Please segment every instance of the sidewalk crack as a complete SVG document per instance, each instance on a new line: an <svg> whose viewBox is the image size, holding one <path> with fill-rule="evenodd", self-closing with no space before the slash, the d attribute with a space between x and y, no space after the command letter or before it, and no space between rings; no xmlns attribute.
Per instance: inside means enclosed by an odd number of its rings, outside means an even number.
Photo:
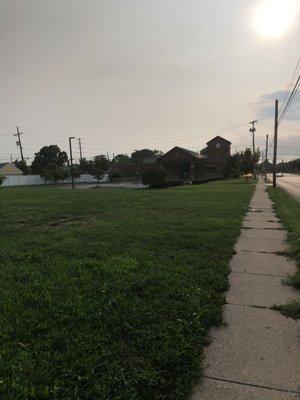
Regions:
<svg viewBox="0 0 300 400"><path fill-rule="evenodd" d="M238 384L238 385L264 389L273 390L280 392L288 393L299 394L299 391L291 389L286 389L276 388L274 387L250 383L237 381L228 379L218 378L206 375L203 375L204 378L213 380L218 381L232 383Z"/></svg>

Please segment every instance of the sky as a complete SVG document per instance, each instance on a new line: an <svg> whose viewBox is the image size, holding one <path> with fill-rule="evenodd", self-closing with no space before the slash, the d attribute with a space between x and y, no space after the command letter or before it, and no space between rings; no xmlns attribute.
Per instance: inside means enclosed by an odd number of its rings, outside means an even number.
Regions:
<svg viewBox="0 0 300 400"><path fill-rule="evenodd" d="M278 7L268 7L269 0L14 0L0 0L0 162L21 158L14 134L18 125L22 134L21 138L25 157L31 162L35 154L43 145L58 144L62 150L68 150L68 136L81 137L83 156L89 158L97 154L109 154L130 153L136 149L149 148L167 151L176 145L198 151L213 137L219 134L232 142L232 152L252 145L248 122L257 119L256 145L264 149L266 133L273 138L274 99L278 96L280 105L289 93L288 88L300 54L300 25L295 22L300 18L299 0L272 0ZM279 128L279 159L300 158L300 99L299 92ZM75 157L79 157L77 140L73 140Z"/></svg>

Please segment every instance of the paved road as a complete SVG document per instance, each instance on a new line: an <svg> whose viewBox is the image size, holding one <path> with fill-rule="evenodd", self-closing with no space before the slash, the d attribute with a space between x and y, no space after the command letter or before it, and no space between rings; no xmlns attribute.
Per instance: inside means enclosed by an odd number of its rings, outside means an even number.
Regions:
<svg viewBox="0 0 300 400"><path fill-rule="evenodd" d="M277 185L285 190L292 196L298 200L300 201L300 175L297 175L285 173L283 177L277 177ZM268 179L272 180L272 175L268 175Z"/></svg>

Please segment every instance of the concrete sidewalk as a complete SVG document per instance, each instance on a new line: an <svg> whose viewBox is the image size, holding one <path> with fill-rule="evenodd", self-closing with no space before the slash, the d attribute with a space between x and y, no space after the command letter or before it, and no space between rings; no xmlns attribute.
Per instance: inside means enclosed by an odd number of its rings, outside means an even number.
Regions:
<svg viewBox="0 0 300 400"><path fill-rule="evenodd" d="M250 203L249 211L245 217L242 231L235 248L236 254L231 261L230 288L227 294L227 303L223 311L228 325L211 331L213 342L205 351L205 371L202 383L195 392L191 400L284 400L299 399L300 370L299 323L283 316L279 312L269 309L275 304L279 305L300 297L297 290L283 285L281 279L297 270L294 263L278 253L286 250L286 232L273 211L272 204L266 192L264 180L260 179Z"/></svg>

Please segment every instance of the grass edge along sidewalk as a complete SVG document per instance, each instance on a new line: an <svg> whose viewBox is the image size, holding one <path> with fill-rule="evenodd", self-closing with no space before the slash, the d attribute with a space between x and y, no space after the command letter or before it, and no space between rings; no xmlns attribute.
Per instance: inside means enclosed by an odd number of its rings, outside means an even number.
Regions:
<svg viewBox="0 0 300 400"><path fill-rule="evenodd" d="M1 358L0 369L0 397L4 399L74 399L147 400L162 399L175 400L186 399L201 372L200 356L207 341L207 334L210 327L221 322L224 292L227 288L228 263L255 185L237 180L227 180L200 186L190 186L161 190L143 191L109 190L71 191L55 188L18 188L1 190L0 203L1 216L0 233L0 341Z"/></svg>
<svg viewBox="0 0 300 400"><path fill-rule="evenodd" d="M294 259L297 265L297 269L296 273L285 280L286 283L291 285L300 290L300 202L293 198L281 188L273 188L269 186L268 191L270 197L274 205L275 210L278 216L287 230L288 232L287 241L290 250L287 255L291 258ZM300 301L292 301L282 305L274 305L274 309L281 311L284 315L289 316L295 319L300 319Z"/></svg>

